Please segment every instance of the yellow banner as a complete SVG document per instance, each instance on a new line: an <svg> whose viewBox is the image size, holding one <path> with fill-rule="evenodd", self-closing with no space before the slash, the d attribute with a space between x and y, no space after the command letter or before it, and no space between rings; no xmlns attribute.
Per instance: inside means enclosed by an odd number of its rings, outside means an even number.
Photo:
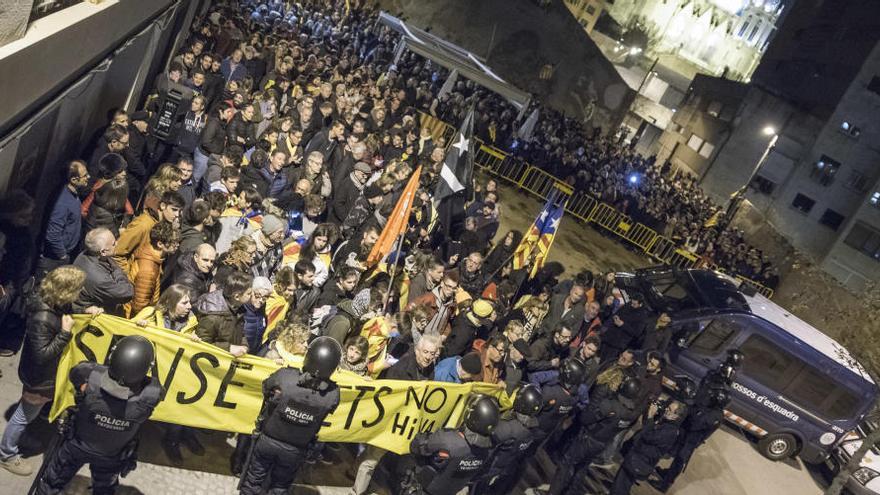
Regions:
<svg viewBox="0 0 880 495"><path fill-rule="evenodd" d="M164 397L150 419L205 429L243 433L251 433L262 404L262 381L280 367L272 361L252 356L238 358L212 345L193 341L175 332L155 327L142 328L125 319L103 315L94 318L78 314L72 338L60 361L51 420L74 403L74 392L68 378L70 368L85 360L104 363L112 344L126 335L142 335L152 342L156 350L156 362L151 374L163 385ZM472 393L484 393L498 397L503 407L509 407L510 401L502 387L483 383L461 384L366 379L347 371L339 371L333 377L340 389L341 401L336 411L327 418L319 436L321 441L366 443L401 454L408 453L410 441L416 433L457 426L468 396Z"/></svg>

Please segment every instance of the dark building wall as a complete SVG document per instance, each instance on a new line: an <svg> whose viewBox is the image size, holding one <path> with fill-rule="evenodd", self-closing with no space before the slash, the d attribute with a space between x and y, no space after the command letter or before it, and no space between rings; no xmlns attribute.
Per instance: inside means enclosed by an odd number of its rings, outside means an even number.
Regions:
<svg viewBox="0 0 880 495"><path fill-rule="evenodd" d="M880 37L880 3L876 0L798 0L792 5L775 38L768 48L752 79L757 85L794 103L821 118L829 117Z"/></svg>

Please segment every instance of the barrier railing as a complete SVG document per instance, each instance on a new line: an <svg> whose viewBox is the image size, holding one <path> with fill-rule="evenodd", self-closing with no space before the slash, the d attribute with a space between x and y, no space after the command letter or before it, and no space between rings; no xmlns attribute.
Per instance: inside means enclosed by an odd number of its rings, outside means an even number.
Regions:
<svg viewBox="0 0 880 495"><path fill-rule="evenodd" d="M557 189L570 196L565 211L585 223L591 223L600 227L639 249L645 254L658 262L684 268L691 268L700 266L703 260L698 256L684 249L644 224L635 222L632 218L582 191L575 192L571 186L546 171L515 158L477 138L474 155L474 163L483 170L516 186L542 199L546 199L553 189ZM448 124L428 114L421 113L421 122L429 127L435 137L444 136L448 138L457 130ZM741 275L735 275L740 282L752 286L760 293L769 298L773 296L774 290Z"/></svg>

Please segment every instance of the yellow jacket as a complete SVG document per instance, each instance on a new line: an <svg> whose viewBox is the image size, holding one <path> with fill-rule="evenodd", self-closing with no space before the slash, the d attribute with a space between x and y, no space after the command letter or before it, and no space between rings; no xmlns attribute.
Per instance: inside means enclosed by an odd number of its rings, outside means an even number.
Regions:
<svg viewBox="0 0 880 495"><path fill-rule="evenodd" d="M144 308L133 317L132 321L136 322L144 320L150 325L169 330L165 325L164 314L153 306L149 306ZM189 315L188 320L184 327L179 330L179 333L188 335L193 333L198 324L197 318L192 311Z"/></svg>

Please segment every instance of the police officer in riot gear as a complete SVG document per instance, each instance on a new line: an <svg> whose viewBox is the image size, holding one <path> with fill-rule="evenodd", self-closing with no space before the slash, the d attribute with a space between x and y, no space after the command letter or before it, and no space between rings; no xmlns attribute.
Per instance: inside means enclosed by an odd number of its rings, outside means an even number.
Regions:
<svg viewBox="0 0 880 495"><path fill-rule="evenodd" d="M586 377L586 368L581 360L577 358L567 358L560 367L558 382L545 385L541 388L543 403L542 410L537 414L538 425L535 440L529 452L531 455L543 441L550 436L566 417L573 413L577 400L577 390Z"/></svg>
<svg viewBox="0 0 880 495"><path fill-rule="evenodd" d="M543 406L542 394L536 386L527 384L520 387L515 395L513 407L505 413L492 434L492 439L495 446L488 463L489 468L481 479L473 485L470 493L474 495L495 494L509 494L517 481L522 460L534 441L538 423L535 417L541 410Z"/></svg>
<svg viewBox="0 0 880 495"><path fill-rule="evenodd" d="M341 348L334 339L325 336L316 338L310 345L305 356L302 370L286 367L277 370L263 382L265 421L258 420L256 436L242 474L241 494L260 494L268 477L268 494L286 494L298 470L314 448L318 433L325 418L336 409L340 400L339 390L330 378L341 360Z"/></svg>
<svg viewBox="0 0 880 495"><path fill-rule="evenodd" d="M653 472L658 461L664 456L672 452L675 446L680 433L679 422L686 413L686 406L678 401L672 401L666 405L664 410L659 410L641 431L634 438L624 457L610 490L609 495L628 495L633 484L641 480L646 480Z"/></svg>
<svg viewBox="0 0 880 495"><path fill-rule="evenodd" d="M719 364L717 369L709 371L702 379L696 395L696 401L706 403L709 399L709 395L713 389L721 388L725 389L729 392L734 380L735 375L737 371L742 365L745 358L742 352L736 349L732 349L728 351L725 361Z"/></svg>
<svg viewBox="0 0 880 495"><path fill-rule="evenodd" d="M730 402L730 393L725 388L717 387L712 389L691 409L682 424L682 433L679 437L676 447L675 458L670 467L665 470L658 470L660 477L659 481L650 480L650 484L660 491L665 493L672 485L677 477L686 467L694 451L712 435L720 426L723 420L724 407Z"/></svg>
<svg viewBox="0 0 880 495"><path fill-rule="evenodd" d="M638 378L630 377L621 384L615 397L602 400L597 404L591 404L579 415L578 419L582 426L576 439L569 444L555 473L548 493L552 495L561 495L567 490L576 473L580 471L605 450L607 444L620 432L630 428L643 412L639 406L642 390L642 384Z"/></svg>
<svg viewBox="0 0 880 495"><path fill-rule="evenodd" d="M419 465L411 471L403 491L408 495L455 495L484 471L492 446L491 436L499 422L500 410L496 400L490 396L478 395L469 402L461 429L444 429L431 433L418 433L410 444L411 454L419 461Z"/></svg>
<svg viewBox="0 0 880 495"><path fill-rule="evenodd" d="M146 376L154 361L154 351L151 343L142 336L126 336L111 349L107 366L83 361L70 370L70 380L77 393L77 410L72 422L73 428L53 453L47 455L44 462L48 462L43 476L35 480L38 494L58 494L77 472L82 465L88 463L91 471L93 493L97 495L114 493L121 473L125 474L134 468L137 434L142 424L149 418L161 397L162 389L157 379Z"/></svg>

